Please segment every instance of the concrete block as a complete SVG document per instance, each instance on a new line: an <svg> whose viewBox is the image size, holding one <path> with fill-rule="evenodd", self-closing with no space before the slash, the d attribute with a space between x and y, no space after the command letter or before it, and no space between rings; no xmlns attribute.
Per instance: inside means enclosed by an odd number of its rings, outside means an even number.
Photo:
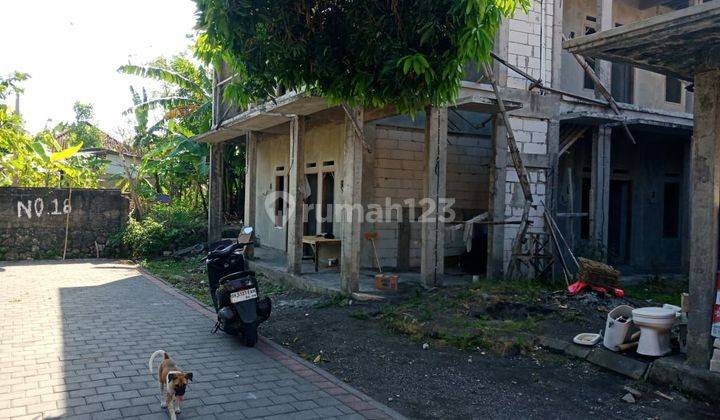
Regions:
<svg viewBox="0 0 720 420"><path fill-rule="evenodd" d="M523 119L523 129L528 131L539 132L543 133L547 132L547 122L543 120L531 119Z"/></svg>
<svg viewBox="0 0 720 420"><path fill-rule="evenodd" d="M681 389L688 394L708 400L715 401L720 393L720 375L716 372L709 371L703 368L695 368L687 365L683 357L675 356L659 358L654 362L647 377L651 382L664 385L671 385Z"/></svg>
<svg viewBox="0 0 720 420"><path fill-rule="evenodd" d="M567 341L551 337L541 336L538 339L538 344L543 347L560 352L564 353L571 343Z"/></svg>
<svg viewBox="0 0 720 420"><path fill-rule="evenodd" d="M528 44L528 34L523 32L515 31L510 31L509 36L509 41L512 42L519 44Z"/></svg>
<svg viewBox="0 0 720 420"><path fill-rule="evenodd" d="M648 368L649 364L641 361L630 358L603 348L597 347L588 355L586 360L597 365L607 369L624 375L634 379L638 379L642 378Z"/></svg>
<svg viewBox="0 0 720 420"><path fill-rule="evenodd" d="M532 141L532 133L527 131L521 130L514 130L514 132L515 138L518 143L528 143Z"/></svg>
<svg viewBox="0 0 720 420"><path fill-rule="evenodd" d="M520 18L527 15L521 13L517 13L513 19L509 19L509 28L511 32L515 31L527 33L533 33L532 28L530 24L525 20L525 21Z"/></svg>
<svg viewBox="0 0 720 420"><path fill-rule="evenodd" d="M573 343L569 343L565 348L565 352L570 355L582 359L586 359L593 349L592 347L585 346L581 346Z"/></svg>
<svg viewBox="0 0 720 420"><path fill-rule="evenodd" d="M522 146L522 150L524 153L531 154L538 154L543 155L547 153L547 147L545 144L533 143L524 143Z"/></svg>
<svg viewBox="0 0 720 420"><path fill-rule="evenodd" d="M709 370L712 372L716 372L720 373L720 360L716 360L714 359L710 361L710 365Z"/></svg>

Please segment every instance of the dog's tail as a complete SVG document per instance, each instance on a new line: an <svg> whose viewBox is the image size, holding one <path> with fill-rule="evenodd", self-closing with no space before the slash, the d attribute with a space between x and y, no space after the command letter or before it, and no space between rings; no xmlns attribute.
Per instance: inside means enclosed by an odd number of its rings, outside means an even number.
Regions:
<svg viewBox="0 0 720 420"><path fill-rule="evenodd" d="M157 355L163 355L164 359L168 357L164 350L158 350L151 354L148 364L148 367L151 375L155 375L155 373L153 370L153 362Z"/></svg>

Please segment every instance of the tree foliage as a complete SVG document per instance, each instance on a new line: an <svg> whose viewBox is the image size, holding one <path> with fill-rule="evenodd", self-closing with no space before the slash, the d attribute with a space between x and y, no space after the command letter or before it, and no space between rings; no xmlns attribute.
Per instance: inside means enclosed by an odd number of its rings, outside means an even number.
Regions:
<svg viewBox="0 0 720 420"><path fill-rule="evenodd" d="M56 137L61 140L61 144L66 147L82 144L86 148L96 148L103 147L104 133L93 124L94 116L94 112L93 105L76 101L73 105L73 109L75 116L74 122L62 122L56 125L52 130L52 134Z"/></svg>
<svg viewBox="0 0 720 420"><path fill-rule="evenodd" d="M133 89L134 106L130 109L126 110L125 114L141 112L147 113L154 110L161 110L163 114L160 122L147 130L151 132L162 127L167 121L173 121L196 133L201 133L209 130L212 104L212 80L209 68L194 63L184 55L177 55L170 58L161 57L145 65L126 64L118 68L118 72L129 75L134 75L161 82L162 89L148 95L144 88L142 98Z"/></svg>
<svg viewBox="0 0 720 420"><path fill-rule="evenodd" d="M287 89L309 89L331 100L356 105L376 106L395 105L400 111L411 112L430 104L439 105L450 103L457 97L465 65L488 60L496 31L503 17L512 15L517 7L528 8L530 0L195 0L199 9L197 26L202 30L196 48L198 56L217 65L224 63L237 75L226 90L226 96L242 104L260 98L272 97L277 85Z"/></svg>
<svg viewBox="0 0 720 420"><path fill-rule="evenodd" d="M22 73L15 73L7 78L0 77L0 186L57 187L73 186L78 187L97 187L101 164L98 160L77 155L77 153L82 146L81 142L65 149L50 132L44 131L32 137L24 130L23 122L20 116L10 112L3 102L9 94L22 92L20 84L29 77Z"/></svg>
<svg viewBox="0 0 720 420"><path fill-rule="evenodd" d="M124 112L134 116L135 133L132 144L143 159L135 180L125 179L121 186L125 188L134 183L138 193L146 199L154 198L156 194L168 194L175 200L184 200L192 205L206 207L207 157L209 152L207 145L194 142L192 137L209 129L212 103L210 70L206 67L195 63L182 54L167 58L161 57L145 65L126 64L118 68L119 72L161 82L163 86L158 90L149 91L144 87L140 89L130 88L134 106ZM155 111L161 111L161 118L150 126L151 114ZM154 187L148 182L148 178L154 179Z"/></svg>

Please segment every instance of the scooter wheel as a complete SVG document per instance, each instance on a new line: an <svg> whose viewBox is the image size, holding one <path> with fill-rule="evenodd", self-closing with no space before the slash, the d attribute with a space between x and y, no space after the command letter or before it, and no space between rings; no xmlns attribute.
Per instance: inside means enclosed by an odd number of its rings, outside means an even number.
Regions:
<svg viewBox="0 0 720 420"><path fill-rule="evenodd" d="M245 346L250 347L254 347L258 340L257 325L254 323L243 323L243 329L242 333Z"/></svg>

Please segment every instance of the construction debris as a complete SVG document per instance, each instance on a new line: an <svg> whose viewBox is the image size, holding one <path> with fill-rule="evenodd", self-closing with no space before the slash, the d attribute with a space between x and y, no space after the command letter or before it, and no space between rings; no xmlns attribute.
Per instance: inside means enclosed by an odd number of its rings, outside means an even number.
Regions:
<svg viewBox="0 0 720 420"><path fill-rule="evenodd" d="M622 400L628 403L635 403L636 401L635 397L630 393L626 393L622 398Z"/></svg>
<svg viewBox="0 0 720 420"><path fill-rule="evenodd" d="M599 286L617 287L619 283L620 272L607 264L581 257L578 258L579 265L579 269L576 280Z"/></svg>
<svg viewBox="0 0 720 420"><path fill-rule="evenodd" d="M638 398L642 397L642 392L632 387L628 386L624 386L624 390L631 394L636 398Z"/></svg>

